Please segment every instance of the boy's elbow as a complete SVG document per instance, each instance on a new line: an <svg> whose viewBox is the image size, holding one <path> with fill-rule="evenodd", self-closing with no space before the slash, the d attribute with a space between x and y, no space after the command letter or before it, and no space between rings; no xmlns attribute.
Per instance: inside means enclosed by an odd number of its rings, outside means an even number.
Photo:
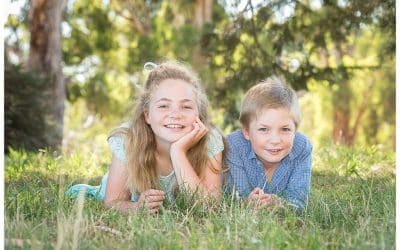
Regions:
<svg viewBox="0 0 400 250"><path fill-rule="evenodd" d="M288 201L289 205L293 207L297 212L300 212L304 210L306 206L307 202L307 197L302 198L296 197L290 197L290 196L285 199Z"/></svg>

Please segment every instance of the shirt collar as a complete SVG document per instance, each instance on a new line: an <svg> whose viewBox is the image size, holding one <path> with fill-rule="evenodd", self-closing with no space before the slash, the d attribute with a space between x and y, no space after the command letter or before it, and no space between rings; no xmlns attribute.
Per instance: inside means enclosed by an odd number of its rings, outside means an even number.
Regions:
<svg viewBox="0 0 400 250"><path fill-rule="evenodd" d="M249 151L247 156L249 160L250 159L258 159L257 156L254 151L252 147L250 141L249 143L250 147L250 151Z"/></svg>

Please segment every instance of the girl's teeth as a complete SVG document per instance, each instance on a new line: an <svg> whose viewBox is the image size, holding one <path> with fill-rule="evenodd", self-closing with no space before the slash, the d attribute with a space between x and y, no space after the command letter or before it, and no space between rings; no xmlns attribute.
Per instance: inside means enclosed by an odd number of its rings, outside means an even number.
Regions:
<svg viewBox="0 0 400 250"><path fill-rule="evenodd" d="M181 128L184 126L178 125L166 125L166 127L171 128Z"/></svg>

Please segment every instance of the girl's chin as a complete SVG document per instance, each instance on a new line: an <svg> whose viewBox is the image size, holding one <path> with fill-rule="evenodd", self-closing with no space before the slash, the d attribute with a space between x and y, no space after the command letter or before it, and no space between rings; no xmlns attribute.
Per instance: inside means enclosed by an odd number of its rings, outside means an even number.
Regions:
<svg viewBox="0 0 400 250"><path fill-rule="evenodd" d="M182 138L185 134L181 134L183 135L178 135L169 137L167 141L171 143L171 144L177 141Z"/></svg>

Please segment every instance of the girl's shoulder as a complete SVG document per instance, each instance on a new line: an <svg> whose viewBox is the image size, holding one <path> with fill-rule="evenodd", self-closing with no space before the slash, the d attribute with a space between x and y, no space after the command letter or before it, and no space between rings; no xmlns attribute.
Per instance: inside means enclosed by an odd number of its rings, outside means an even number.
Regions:
<svg viewBox="0 0 400 250"><path fill-rule="evenodd" d="M125 148L125 144L126 136L122 131L130 127L130 123L122 123L118 128L113 131L107 141L112 152L118 159L124 162L127 162L127 160Z"/></svg>
<svg viewBox="0 0 400 250"><path fill-rule="evenodd" d="M211 157L216 155L224 150L224 139L222 134L217 128L213 127L209 132L208 143L207 148L208 146L208 156Z"/></svg>

